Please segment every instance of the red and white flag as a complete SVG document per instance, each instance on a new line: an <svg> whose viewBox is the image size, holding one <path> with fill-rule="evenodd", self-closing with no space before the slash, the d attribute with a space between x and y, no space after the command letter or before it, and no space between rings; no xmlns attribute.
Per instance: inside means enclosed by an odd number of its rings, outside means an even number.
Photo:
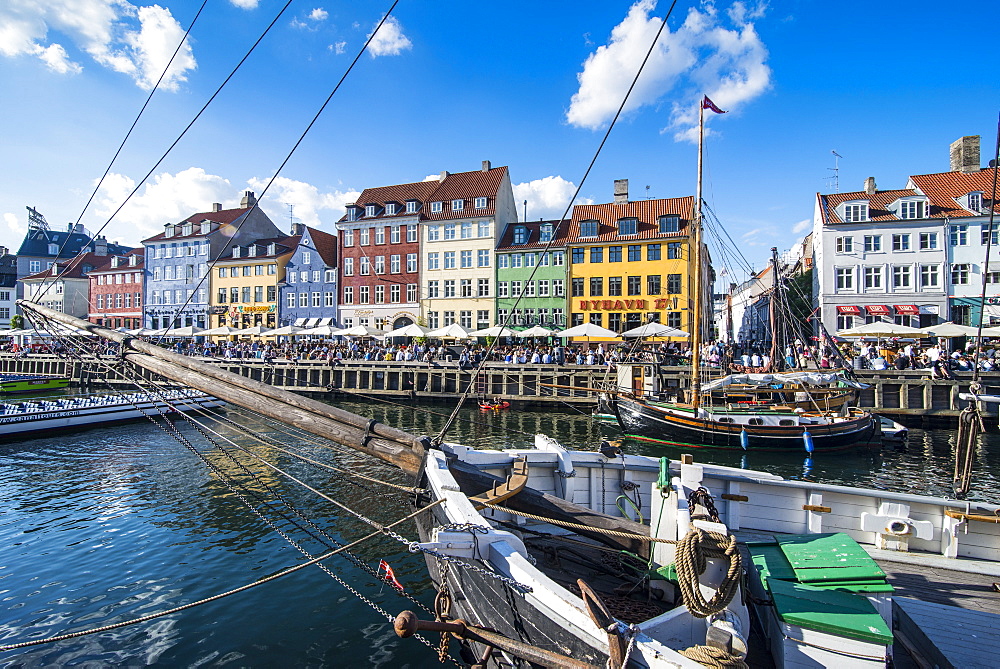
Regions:
<svg viewBox="0 0 1000 669"><path fill-rule="evenodd" d="M702 106L703 109L707 109L719 114L728 113L721 109L712 101L706 96L703 97Z"/></svg>
<svg viewBox="0 0 1000 669"><path fill-rule="evenodd" d="M392 585L401 591L404 590L403 585L397 579L391 566L384 560L380 560L379 567L379 572L385 571L384 580Z"/></svg>

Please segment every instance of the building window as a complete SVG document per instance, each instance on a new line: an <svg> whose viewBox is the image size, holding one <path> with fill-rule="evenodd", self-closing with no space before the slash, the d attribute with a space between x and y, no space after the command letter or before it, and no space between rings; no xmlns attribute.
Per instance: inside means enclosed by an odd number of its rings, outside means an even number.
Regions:
<svg viewBox="0 0 1000 669"><path fill-rule="evenodd" d="M375 288L375 304L383 304L385 301L385 285L376 285Z"/></svg>
<svg viewBox="0 0 1000 669"><path fill-rule="evenodd" d="M361 286L359 289L359 302L362 304L370 304L370 286Z"/></svg>
<svg viewBox="0 0 1000 669"><path fill-rule="evenodd" d="M456 283L455 280L444 280L444 293L443 297L448 298L455 297L456 293L455 286Z"/></svg>
<svg viewBox="0 0 1000 669"><path fill-rule="evenodd" d="M680 226L680 217L676 215L665 215L659 217L659 233L663 234L668 233L674 233L679 232Z"/></svg>
<svg viewBox="0 0 1000 669"><path fill-rule="evenodd" d="M490 267L490 251L487 249L481 249L477 251L477 267Z"/></svg>
<svg viewBox="0 0 1000 669"><path fill-rule="evenodd" d="M365 217L374 217L376 214L376 205L370 204L365 206Z"/></svg>
<svg viewBox="0 0 1000 669"><path fill-rule="evenodd" d="M911 267L907 265L905 266L893 266L893 287L897 289L911 289Z"/></svg>
<svg viewBox="0 0 1000 669"><path fill-rule="evenodd" d="M472 281L471 279L460 279L460 297L473 297Z"/></svg>
<svg viewBox="0 0 1000 669"><path fill-rule="evenodd" d="M238 287L230 287L230 302L237 303L240 301L240 293ZM170 291L165 291L168 293Z"/></svg>
<svg viewBox="0 0 1000 669"><path fill-rule="evenodd" d="M482 238L486 237L490 237L490 224L488 220L484 220L478 222L478 236Z"/></svg>
<svg viewBox="0 0 1000 669"><path fill-rule="evenodd" d="M914 201L904 201L900 203L899 216L902 219L915 219L924 217L925 205L924 201Z"/></svg>
<svg viewBox="0 0 1000 669"><path fill-rule="evenodd" d="M661 275L647 275L647 294L652 295L659 295L661 290Z"/></svg>
<svg viewBox="0 0 1000 669"><path fill-rule="evenodd" d="M608 248L608 258L609 262L622 262L622 246L612 246Z"/></svg>
<svg viewBox="0 0 1000 669"><path fill-rule="evenodd" d="M836 253L853 253L853 237L838 237L836 240Z"/></svg>
<svg viewBox="0 0 1000 669"><path fill-rule="evenodd" d="M845 214L844 218L845 222L862 222L868 220L868 203L862 203L860 204L852 204L846 205L844 210Z"/></svg>
<svg viewBox="0 0 1000 669"><path fill-rule="evenodd" d="M264 291L263 290L263 286L254 286L254 302L263 302Z"/></svg>
<svg viewBox="0 0 1000 669"><path fill-rule="evenodd" d="M428 281L427 286L427 298L437 298L440 296L439 289L439 281L434 280L432 281Z"/></svg>
<svg viewBox="0 0 1000 669"><path fill-rule="evenodd" d="M453 199L451 205L452 211L462 211L464 208L464 199Z"/></svg>
<svg viewBox="0 0 1000 669"><path fill-rule="evenodd" d="M958 263L951 266L951 283L954 285L965 285L969 284L971 266L967 263Z"/></svg>
<svg viewBox="0 0 1000 669"><path fill-rule="evenodd" d="M564 280L560 279L552 279L552 297L565 297L564 286Z"/></svg>
<svg viewBox="0 0 1000 669"><path fill-rule="evenodd" d="M835 270L836 290L854 290L853 277L854 279L854 268L836 268Z"/></svg>
<svg viewBox="0 0 1000 669"><path fill-rule="evenodd" d="M456 225L452 223L444 225L444 240L454 240L456 237Z"/></svg>
<svg viewBox="0 0 1000 669"><path fill-rule="evenodd" d="M375 245L385 245L385 226L379 226L374 228L375 232Z"/></svg>
<svg viewBox="0 0 1000 669"><path fill-rule="evenodd" d="M321 306L321 302L322 296L321 292L311 292L311 306L315 308L319 308Z"/></svg>
<svg viewBox="0 0 1000 669"><path fill-rule="evenodd" d="M461 268L473 268L473 252L470 250L462 250L460 256L460 264Z"/></svg>
<svg viewBox="0 0 1000 669"><path fill-rule="evenodd" d="M447 251L449 252L444 252L444 269L456 269L456 252L452 251Z"/></svg>
<svg viewBox="0 0 1000 669"><path fill-rule="evenodd" d="M390 273L397 274L401 272L401 256L398 254L394 254L390 256Z"/></svg>
<svg viewBox="0 0 1000 669"><path fill-rule="evenodd" d="M480 278L477 285L478 286L478 290L477 297L490 297L490 280L487 278Z"/></svg>
<svg viewBox="0 0 1000 669"><path fill-rule="evenodd" d="M513 268L518 268L522 267L523 261L523 254L519 253L510 254L510 266Z"/></svg>
<svg viewBox="0 0 1000 669"><path fill-rule="evenodd" d="M359 245L366 246L370 244L370 228L362 228L360 231L360 238Z"/></svg>
<svg viewBox="0 0 1000 669"><path fill-rule="evenodd" d="M571 326L575 327L583 324L584 320L584 314L580 313L571 313Z"/></svg>
<svg viewBox="0 0 1000 669"><path fill-rule="evenodd" d="M881 235L864 235L864 248L865 252L879 252L882 250L881 239Z"/></svg>
<svg viewBox="0 0 1000 669"><path fill-rule="evenodd" d="M622 277L608 277L608 296L622 296Z"/></svg>
<svg viewBox="0 0 1000 669"><path fill-rule="evenodd" d="M406 227L406 241L409 243L414 243L418 241L418 226L415 224L408 224Z"/></svg>
<svg viewBox="0 0 1000 669"><path fill-rule="evenodd" d="M359 208L351 206L347 208L347 221L354 221L358 220Z"/></svg>
<svg viewBox="0 0 1000 669"><path fill-rule="evenodd" d="M528 239L528 228L522 225L518 225L520 226L515 226L513 234L513 243L518 245L527 243Z"/></svg>
<svg viewBox="0 0 1000 669"><path fill-rule="evenodd" d="M391 226L390 243L395 244L399 244L401 241L401 226L395 225ZM386 205L389 206L395 206L393 205Z"/></svg>
<svg viewBox="0 0 1000 669"><path fill-rule="evenodd" d="M628 276L628 296L642 295L641 276Z"/></svg>
<svg viewBox="0 0 1000 669"><path fill-rule="evenodd" d="M893 251L910 251L910 234L906 233L901 234L893 234L892 239Z"/></svg>
<svg viewBox="0 0 1000 669"><path fill-rule="evenodd" d="M527 297L532 298L536 296L535 290L536 286L534 282L530 281L526 281L524 287L524 296Z"/></svg>
<svg viewBox="0 0 1000 669"><path fill-rule="evenodd" d="M932 250L937 249L938 245L937 243L938 237L936 232L920 232L919 238L920 250Z"/></svg>
<svg viewBox="0 0 1000 669"><path fill-rule="evenodd" d="M680 294L682 291L682 274L667 274L667 294Z"/></svg>
<svg viewBox="0 0 1000 669"><path fill-rule="evenodd" d="M511 293L511 297L515 298L520 298L522 295L522 286L520 281L510 281Z"/></svg>
<svg viewBox="0 0 1000 669"><path fill-rule="evenodd" d="M392 284L390 287L390 303L399 303L401 294L401 288L399 284Z"/></svg>
<svg viewBox="0 0 1000 669"><path fill-rule="evenodd" d="M295 308L296 304L296 293L288 292L286 300L286 306L289 308ZM349 295L349 291L353 291L353 289L348 287L349 288L345 288L345 303L351 303L352 299Z"/></svg>
<svg viewBox="0 0 1000 669"><path fill-rule="evenodd" d="M593 312L589 314L589 322L594 325L601 326L603 325L603 314L598 312L599 313L593 313Z"/></svg>
<svg viewBox="0 0 1000 669"><path fill-rule="evenodd" d="M989 224L987 223L981 227L981 244L985 246L988 242L992 246L1000 245L1000 227L995 226L991 233Z"/></svg>
<svg viewBox="0 0 1000 669"><path fill-rule="evenodd" d="M539 280L537 283L537 297L550 297L550 284L549 280Z"/></svg>
<svg viewBox="0 0 1000 669"><path fill-rule="evenodd" d="M590 263L603 263L603 247L590 247Z"/></svg>
<svg viewBox="0 0 1000 669"><path fill-rule="evenodd" d="M415 303L417 300L417 284L407 284L406 299L408 303Z"/></svg>
<svg viewBox="0 0 1000 669"><path fill-rule="evenodd" d="M324 272L324 282L331 283L336 281L336 273L334 269L325 269Z"/></svg>
<svg viewBox="0 0 1000 669"><path fill-rule="evenodd" d="M581 221L579 225L580 232L579 237L595 237L598 233L598 221L594 220L589 220L585 221Z"/></svg>
<svg viewBox="0 0 1000 669"><path fill-rule="evenodd" d="M968 244L968 225L962 224L950 226L950 242L952 246L964 246Z"/></svg>
<svg viewBox="0 0 1000 669"><path fill-rule="evenodd" d="M509 297L509 289L508 282L504 281L498 281L498 289L497 298L505 298Z"/></svg>
<svg viewBox="0 0 1000 669"><path fill-rule="evenodd" d="M667 245L667 259L683 259L682 242L669 242ZM647 260L660 260L660 244L651 245L648 246Z"/></svg>
<svg viewBox="0 0 1000 669"><path fill-rule="evenodd" d="M375 257L374 270L376 275L385 274L385 257L381 255Z"/></svg>
<svg viewBox="0 0 1000 669"><path fill-rule="evenodd" d="M672 311L668 312L666 325L670 327L681 328L682 324L682 316L681 312Z"/></svg>
<svg viewBox="0 0 1000 669"><path fill-rule="evenodd" d="M461 224L460 235L461 239L469 239L473 238L473 222L464 222Z"/></svg>
<svg viewBox="0 0 1000 669"><path fill-rule="evenodd" d="M396 203L385 203L385 215L396 215Z"/></svg>
<svg viewBox="0 0 1000 669"><path fill-rule="evenodd" d="M432 225L427 227L427 237L428 241L437 241L440 239L441 231L442 226L438 225Z"/></svg>
<svg viewBox="0 0 1000 669"><path fill-rule="evenodd" d="M967 197L968 203L968 209L976 213L980 213L982 209L982 193L978 192L970 192Z"/></svg>
<svg viewBox="0 0 1000 669"><path fill-rule="evenodd" d="M571 251L571 263L576 264L581 264L585 262L585 248L573 248Z"/></svg>
<svg viewBox="0 0 1000 669"><path fill-rule="evenodd" d="M585 278L579 277L571 279L571 291L572 297L584 297L584 288L585 284L584 279Z"/></svg>
<svg viewBox="0 0 1000 669"><path fill-rule="evenodd" d="M590 277L590 296L603 296L603 277Z"/></svg>
<svg viewBox="0 0 1000 669"><path fill-rule="evenodd" d="M986 273L986 282L990 284L995 284L1000 283L1000 271L990 271Z"/></svg>
<svg viewBox="0 0 1000 669"><path fill-rule="evenodd" d="M406 255L406 273L417 273L417 253L411 253Z"/></svg>
<svg viewBox="0 0 1000 669"><path fill-rule="evenodd" d="M638 220L635 218L624 218L619 220L618 225L618 231L619 235L633 235L637 234L637 228Z"/></svg>
<svg viewBox="0 0 1000 669"><path fill-rule="evenodd" d="M427 268L430 270L435 270L439 269L439 252L428 253Z"/></svg>
<svg viewBox="0 0 1000 669"><path fill-rule="evenodd" d="M347 257L343 259L343 272L345 276L353 276L354 272L354 258Z"/></svg>
<svg viewBox="0 0 1000 669"><path fill-rule="evenodd" d="M354 230L343 230L342 234L343 247L352 247L354 244Z"/></svg>
<svg viewBox="0 0 1000 669"><path fill-rule="evenodd" d="M476 197L474 200L474 207L477 209L483 209L487 208L488 202L488 197Z"/></svg>
<svg viewBox="0 0 1000 669"><path fill-rule="evenodd" d="M964 325L971 325L971 305L963 305L953 304L951 307L951 319L955 324Z"/></svg>
<svg viewBox="0 0 1000 669"><path fill-rule="evenodd" d="M552 240L553 232L553 224L546 223L541 225L539 229L540 233L540 242L548 242Z"/></svg>
<svg viewBox="0 0 1000 669"><path fill-rule="evenodd" d="M370 275L371 271L370 261L367 256L362 256L360 259L360 269L359 274L365 276Z"/></svg>
<svg viewBox="0 0 1000 669"><path fill-rule="evenodd" d="M564 266L564 251L556 251L552 253L553 266Z"/></svg>

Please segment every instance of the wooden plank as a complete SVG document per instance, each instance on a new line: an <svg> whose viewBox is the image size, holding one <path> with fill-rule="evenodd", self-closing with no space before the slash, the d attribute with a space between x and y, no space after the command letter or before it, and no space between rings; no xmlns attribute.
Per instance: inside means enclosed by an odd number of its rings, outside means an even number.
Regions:
<svg viewBox="0 0 1000 669"><path fill-rule="evenodd" d="M969 611L950 606L925 602L904 597L896 597L894 601L894 616L898 627L926 658L943 668L950 667L968 668L996 666L991 660L992 651L1000 641L1000 615L990 613ZM974 632L975 642L970 638Z"/></svg>

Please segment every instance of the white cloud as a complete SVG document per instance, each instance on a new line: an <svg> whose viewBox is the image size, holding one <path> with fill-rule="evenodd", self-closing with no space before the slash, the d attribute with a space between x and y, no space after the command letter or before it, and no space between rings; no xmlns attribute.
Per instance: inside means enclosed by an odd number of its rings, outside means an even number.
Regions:
<svg viewBox="0 0 1000 669"><path fill-rule="evenodd" d="M774 246L773 240L779 237L777 230L774 225L761 225L745 232L740 237L741 241L743 245L752 247L759 246Z"/></svg>
<svg viewBox="0 0 1000 669"><path fill-rule="evenodd" d="M309 18L314 21L323 21L327 19L329 15L327 11L322 8L314 8L310 14Z"/></svg>
<svg viewBox="0 0 1000 669"><path fill-rule="evenodd" d="M247 10L256 9L259 4L259 0L230 0L231 4L236 7Z"/></svg>
<svg viewBox="0 0 1000 669"><path fill-rule="evenodd" d="M697 121L697 102L706 94L723 109L731 110L758 96L770 87L770 68L766 65L767 51L749 20L763 16L766 6L762 2L749 7L744 2L734 2L722 16L711 2L690 10L683 24L674 33L665 28L625 108L628 112L656 103L669 93L676 99L684 100L673 104L669 126L677 139L689 139L689 130ZM657 0L637 0L623 21L613 29L608 44L601 46L588 57L578 78L580 85L565 116L571 125L594 129L611 120L659 28L662 18L653 15ZM722 24L725 18L731 23L730 28Z"/></svg>
<svg viewBox="0 0 1000 669"><path fill-rule="evenodd" d="M573 194L576 190L576 185L560 176L550 176L517 184L513 186L513 192L519 215L524 213L524 203L527 199L527 214L528 220L554 220L562 216ZM593 200L585 199L578 199L575 204L591 204Z"/></svg>
<svg viewBox="0 0 1000 669"><path fill-rule="evenodd" d="M385 21L371 40L368 50L372 57L391 55L398 55L404 50L412 49L412 42L403 34L401 25L395 18L390 16Z"/></svg>
<svg viewBox="0 0 1000 669"><path fill-rule="evenodd" d="M424 182L435 181L439 180L440 176L437 174L426 175L422 180Z"/></svg>
<svg viewBox="0 0 1000 669"><path fill-rule="evenodd" d="M0 2L0 54L11 57L28 55L39 58L52 71L64 74L81 72L82 66L71 58L64 43L55 41L56 37L68 40L98 63L110 69L129 75L141 88L150 89L159 76L184 32L168 9L156 5L137 7L123 0L20 0L16 2ZM189 45L184 44L162 86L173 91L186 79L186 72L197 66Z"/></svg>
<svg viewBox="0 0 1000 669"><path fill-rule="evenodd" d="M8 230L12 233L15 239L21 239L27 234L27 224L22 222L15 214L7 212L3 214L4 221Z"/></svg>
<svg viewBox="0 0 1000 669"><path fill-rule="evenodd" d="M179 221L197 212L211 211L212 202L220 202L227 208L238 206L241 193L236 193L228 181L222 177L206 173L202 168L192 167L175 174L165 173L155 175L151 182L142 187L108 226L103 233L108 239L119 240L126 244L136 245L140 240L162 231L164 223ZM87 225L95 232L125 199L135 186L134 180L124 174L110 173L103 182L96 198L92 213L96 220Z"/></svg>
<svg viewBox="0 0 1000 669"><path fill-rule="evenodd" d="M335 54L340 55L344 53L346 49L347 43L346 41L339 41L334 46Z"/></svg>
<svg viewBox="0 0 1000 669"><path fill-rule="evenodd" d="M329 212L323 218L331 224L326 231L333 233L332 222L344 215L346 203L355 202L361 193L354 190L322 192L312 184L283 177L278 177L264 198L260 202L260 206L277 226L283 230L289 230L289 204L293 205L292 212L296 221L312 227L321 227L323 222L320 217L320 212ZM268 179L255 177L248 181L249 188L260 194L267 184Z"/></svg>
<svg viewBox="0 0 1000 669"><path fill-rule="evenodd" d="M813 225L813 221L810 219L805 219L800 221L793 226L792 232L796 234L801 234L811 229Z"/></svg>

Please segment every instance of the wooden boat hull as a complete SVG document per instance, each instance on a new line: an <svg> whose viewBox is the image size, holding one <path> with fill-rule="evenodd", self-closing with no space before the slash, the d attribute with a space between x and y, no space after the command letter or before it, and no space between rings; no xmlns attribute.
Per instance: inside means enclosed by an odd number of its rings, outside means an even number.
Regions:
<svg viewBox="0 0 1000 669"><path fill-rule="evenodd" d="M877 423L870 414L827 425L743 425L736 423L729 424L697 417L693 413L686 415L630 398L620 397L613 403L620 427L629 438L666 443L683 442L685 446L698 446L742 451L741 434L746 429L749 449L776 451L805 450L804 433L808 430L816 450L833 450L847 448L870 439L875 435Z"/></svg>

